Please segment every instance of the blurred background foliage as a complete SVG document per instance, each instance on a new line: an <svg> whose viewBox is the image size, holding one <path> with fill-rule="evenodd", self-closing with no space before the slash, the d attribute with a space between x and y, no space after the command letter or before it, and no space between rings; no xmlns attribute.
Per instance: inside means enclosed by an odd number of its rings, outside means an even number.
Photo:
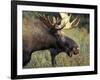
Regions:
<svg viewBox="0 0 100 80"><path fill-rule="evenodd" d="M80 20L79 28L85 28L88 32L89 34L89 24L90 26L89 22L89 18L90 20L89 16L90 18L89 14L85 14L79 13L81 14L77 13L79 14L75 13L68 13L69 15L72 14L71 20L69 21L72 21L75 17L79 16L81 21ZM52 17L53 16L61 18L61 17L58 12L42 12L34 11L36 12L32 11L23 11L23 16L27 16L31 18L32 17L39 17L39 14L45 14L47 16L51 16Z"/></svg>
<svg viewBox="0 0 100 80"><path fill-rule="evenodd" d="M90 43L89 45L90 41L89 43L90 39L89 41L90 37L89 38L90 34L90 27L89 20L90 22L89 14L84 14L74 13L70 13L72 14L71 21L77 16L81 17L80 18L80 23L77 28L75 28L68 30L64 30L62 31L66 34L65 35L71 38L75 41L76 41L80 48L80 54L76 55L74 55L71 57L69 57L66 53L62 52L58 55L56 57L56 67L60 67L67 66L65 67L74 66L86 66L90 64L89 61L90 63L90 51L89 53L90 45L89 47ZM32 53L31 59L30 62L23 68L41 68L48 67L52 67L51 60L50 51L48 50L39 50L41 51L36 51ZM40 12L34 11L36 12L32 11L23 11L23 17L28 17L34 19L34 17L38 17L36 18L40 17L37 15L42 14L44 14L48 16L49 14L49 16L53 16L61 18L58 12Z"/></svg>

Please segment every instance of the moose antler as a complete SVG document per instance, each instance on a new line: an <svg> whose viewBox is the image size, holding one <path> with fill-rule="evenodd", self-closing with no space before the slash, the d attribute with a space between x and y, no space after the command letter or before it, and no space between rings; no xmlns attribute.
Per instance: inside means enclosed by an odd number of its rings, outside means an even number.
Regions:
<svg viewBox="0 0 100 80"><path fill-rule="evenodd" d="M39 16L42 22L48 26L49 27L51 23L49 19L49 17L47 17L43 14L44 15L39 14Z"/></svg>
<svg viewBox="0 0 100 80"><path fill-rule="evenodd" d="M64 29L70 29L78 26L78 25L80 21L80 19L78 15L74 20L70 22L70 19L72 15L70 14L69 16L68 13L60 13L61 19L62 17L61 25L65 25Z"/></svg>
<svg viewBox="0 0 100 80"><path fill-rule="evenodd" d="M47 25L47 27L51 30L55 30L55 31L63 29L65 26L66 25L62 25L61 27L60 23L61 25L61 18L60 20L57 16L57 18L53 16L54 17L47 16L43 14L44 15L40 15L39 13L39 16L42 22L46 25Z"/></svg>

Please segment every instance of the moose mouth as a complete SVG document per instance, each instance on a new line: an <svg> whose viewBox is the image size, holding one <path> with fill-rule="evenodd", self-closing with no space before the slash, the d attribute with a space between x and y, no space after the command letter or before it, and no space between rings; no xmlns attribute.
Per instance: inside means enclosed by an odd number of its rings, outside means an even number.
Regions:
<svg viewBox="0 0 100 80"><path fill-rule="evenodd" d="M79 48L73 48L72 50L74 54L75 55L79 54Z"/></svg>
<svg viewBox="0 0 100 80"><path fill-rule="evenodd" d="M79 48L74 48L69 52L67 52L69 57L72 57L73 53L75 55L79 54Z"/></svg>

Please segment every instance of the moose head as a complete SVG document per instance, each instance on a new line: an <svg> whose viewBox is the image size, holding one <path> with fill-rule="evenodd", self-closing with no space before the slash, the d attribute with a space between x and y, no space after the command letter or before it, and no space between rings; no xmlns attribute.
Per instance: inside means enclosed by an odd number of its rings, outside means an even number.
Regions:
<svg viewBox="0 0 100 80"><path fill-rule="evenodd" d="M57 45L57 49L59 49L55 51L56 50L51 50L52 56L55 56L57 53L64 51L71 57L72 57L72 54L79 54L79 48L75 41L70 38L66 36L65 35L63 31L61 30L63 29L67 29L65 30L71 29L77 27L80 21L80 19L81 18L77 17L72 21L70 23L71 15L72 17L71 13L69 16L68 13L60 13L61 18L55 17L54 16L52 17L44 15L40 15L40 18L42 22L46 25L47 25L47 27L52 34L56 39ZM53 53L54 51L57 52L56 54Z"/></svg>

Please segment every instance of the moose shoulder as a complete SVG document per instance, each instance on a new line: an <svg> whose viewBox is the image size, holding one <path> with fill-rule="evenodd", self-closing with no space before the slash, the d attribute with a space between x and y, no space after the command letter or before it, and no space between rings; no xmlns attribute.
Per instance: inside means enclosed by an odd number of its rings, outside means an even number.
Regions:
<svg viewBox="0 0 100 80"><path fill-rule="evenodd" d="M49 49L51 53L51 57L52 61L51 60L53 67L56 64L55 59L56 55L57 55L61 52L65 52L71 57L73 53L76 54L80 53L79 52L79 50L78 46L75 41L68 37L62 34L61 30L65 27L66 27L66 26L67 22L65 22L66 24L63 24L62 21L64 19L60 19L53 16L54 17L51 17L43 15L39 15L39 17L34 17L34 19L27 16L24 16L23 19L23 66L24 66L30 61L32 52L36 51L41 50ZM76 20L78 19L74 20L74 23Z"/></svg>

